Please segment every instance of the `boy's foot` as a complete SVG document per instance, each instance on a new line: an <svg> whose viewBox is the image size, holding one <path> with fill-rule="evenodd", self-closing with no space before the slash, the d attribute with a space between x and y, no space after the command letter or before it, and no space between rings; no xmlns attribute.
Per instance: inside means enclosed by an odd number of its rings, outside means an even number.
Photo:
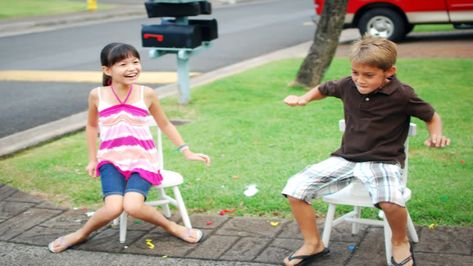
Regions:
<svg viewBox="0 0 473 266"><path fill-rule="evenodd" d="M64 236L62 236L58 238L52 242L48 244L48 248L50 252L54 253L58 253L63 251L69 248L74 245L79 243L85 240L86 238L81 236L79 233L75 232Z"/></svg>
<svg viewBox="0 0 473 266"><path fill-rule="evenodd" d="M201 230L197 229L186 228L186 227L173 223L172 229L171 229L170 233L184 241L188 243L199 243L203 238L204 234Z"/></svg>
<svg viewBox="0 0 473 266"><path fill-rule="evenodd" d="M312 248L314 247L312 246L303 245L301 248L294 252L289 256L284 259L284 264L287 266L296 266L304 265L309 262L313 261L318 258L325 256L329 253L329 249L325 248L322 244L316 248Z"/></svg>
<svg viewBox="0 0 473 266"><path fill-rule="evenodd" d="M393 245L393 254L391 258L391 263L396 266L414 266L415 264L415 260L413 250L413 246L407 241L397 245Z"/></svg>

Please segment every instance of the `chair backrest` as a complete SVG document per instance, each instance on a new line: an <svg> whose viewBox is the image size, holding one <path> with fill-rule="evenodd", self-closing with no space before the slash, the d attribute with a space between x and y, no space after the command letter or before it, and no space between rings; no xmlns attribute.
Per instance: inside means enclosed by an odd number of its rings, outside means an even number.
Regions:
<svg viewBox="0 0 473 266"><path fill-rule="evenodd" d="M162 133L159 127L152 116L148 116L147 121L151 131L155 126L156 130L156 140L155 144L158 152L159 159L160 169L164 169L164 163L163 150L162 137Z"/></svg>
<svg viewBox="0 0 473 266"><path fill-rule="evenodd" d="M414 136L416 135L417 131L416 132L417 127L415 123L410 123L408 135L404 144L405 148L405 157L403 173L402 178L404 185L407 183L408 173L408 161L409 141L409 137ZM343 119L339 120L339 130L344 133L346 126L345 121L346 120Z"/></svg>

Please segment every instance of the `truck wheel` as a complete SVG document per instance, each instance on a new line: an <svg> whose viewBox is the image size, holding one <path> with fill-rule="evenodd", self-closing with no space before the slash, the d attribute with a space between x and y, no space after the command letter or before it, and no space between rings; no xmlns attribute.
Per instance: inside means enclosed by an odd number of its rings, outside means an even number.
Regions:
<svg viewBox="0 0 473 266"><path fill-rule="evenodd" d="M410 33L414 28L415 25L414 24L406 23L406 27L405 32L406 35Z"/></svg>
<svg viewBox="0 0 473 266"><path fill-rule="evenodd" d="M363 35L368 34L368 35L384 37L392 41L398 41L404 38L406 34L406 22L399 14L392 10L385 8L375 8L368 11L362 15L360 19L358 24L358 28L362 36Z"/></svg>

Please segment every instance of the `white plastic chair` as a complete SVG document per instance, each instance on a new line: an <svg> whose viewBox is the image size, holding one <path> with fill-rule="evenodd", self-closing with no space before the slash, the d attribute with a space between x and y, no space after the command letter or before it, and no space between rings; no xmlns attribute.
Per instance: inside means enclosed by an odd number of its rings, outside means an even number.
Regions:
<svg viewBox="0 0 473 266"><path fill-rule="evenodd" d="M147 202L144 203L151 206L162 206L163 215L169 219L171 216L171 212L168 204L174 205L178 209L184 224L188 228L192 228L189 216L179 189L178 186L183 183L183 177L180 173L168 170L164 170L164 164L162 144L162 136L161 131L152 117L148 117L148 121L151 130L155 126L157 133L156 142L160 164L160 172L163 178L162 182L159 186L154 186L150 189L157 188L159 200ZM127 214L125 211L119 216L120 234L119 239L121 244L126 241L127 225ZM170 188L173 190L174 198L173 198L166 194L165 189ZM117 219L115 219L114 224L118 223Z"/></svg>
<svg viewBox="0 0 473 266"><path fill-rule="evenodd" d="M368 192L364 186L356 177L348 186L337 192L323 197L323 201L329 204L329 205L326 217L322 240L327 248L329 244L332 227L344 221L351 222L352 224L352 234L357 234L359 231L359 225L362 224L378 226L384 227L384 230L386 257L388 265L391 265L392 247L391 240L392 233L389 225L382 211L379 213L383 220L367 219L361 218L361 211L362 207L368 207L375 208L371 200ZM416 124L410 122L409 132L405 144L405 152L406 158L402 178L404 185L407 183L408 171L408 141L410 136L416 135ZM408 211L407 213L407 223L408 231L411 241L415 242L419 241L413 222ZM354 206L353 211L349 212L334 220L336 205L347 205ZM406 202L411 198L411 191L406 187L403 194ZM345 130L345 120L339 120L339 127L342 132Z"/></svg>

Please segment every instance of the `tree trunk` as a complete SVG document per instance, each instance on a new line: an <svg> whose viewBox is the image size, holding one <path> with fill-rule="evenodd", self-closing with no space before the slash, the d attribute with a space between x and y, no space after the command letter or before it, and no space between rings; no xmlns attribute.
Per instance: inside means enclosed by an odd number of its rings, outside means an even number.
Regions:
<svg viewBox="0 0 473 266"><path fill-rule="evenodd" d="M326 70L329 66L335 53L343 26L347 7L348 0L325 0L322 13L319 19L312 44L308 53L299 69L295 82L301 85L312 88L320 83Z"/></svg>

